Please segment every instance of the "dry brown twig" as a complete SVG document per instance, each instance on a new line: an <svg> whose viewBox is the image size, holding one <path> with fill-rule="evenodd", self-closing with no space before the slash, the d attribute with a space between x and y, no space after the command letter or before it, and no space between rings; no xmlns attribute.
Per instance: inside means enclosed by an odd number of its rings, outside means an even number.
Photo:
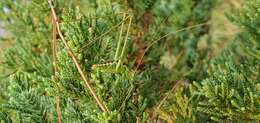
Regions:
<svg viewBox="0 0 260 123"><path fill-rule="evenodd" d="M59 96L56 96L56 110L58 117L58 123L62 123L61 118L60 105L60 100Z"/></svg>
<svg viewBox="0 0 260 123"><path fill-rule="evenodd" d="M56 40L57 42L56 38L57 32L55 21L53 16L52 19L52 27L53 25L52 30L52 59L54 72L54 76L55 76L58 70L57 68L56 61ZM58 118L58 123L62 123L61 119L63 118L61 118L60 103L60 97L58 96L56 96L56 110Z"/></svg>
<svg viewBox="0 0 260 123"><path fill-rule="evenodd" d="M52 18L52 24L53 22L52 26L53 24L52 35L52 55L53 61L54 75L55 75L57 71L56 58L56 37L57 33L56 26L54 18Z"/></svg>
<svg viewBox="0 0 260 123"><path fill-rule="evenodd" d="M49 6L50 6L52 15L55 22L54 22L56 26L57 31L64 45L67 50L68 53L76 67L87 87L91 94L94 98L97 104L101 109L103 112L107 112L109 111L107 107L102 102L98 97L95 92L93 88L91 87L89 79L85 75L78 61L73 52L67 43L60 29L59 23L57 17L54 7L52 4L51 0L48 0Z"/></svg>

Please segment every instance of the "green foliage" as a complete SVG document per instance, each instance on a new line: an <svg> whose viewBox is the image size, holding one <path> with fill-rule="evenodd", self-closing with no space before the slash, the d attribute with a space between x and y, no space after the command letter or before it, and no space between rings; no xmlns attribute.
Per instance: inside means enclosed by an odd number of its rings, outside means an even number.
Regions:
<svg viewBox="0 0 260 123"><path fill-rule="evenodd" d="M240 47L236 51L240 54L239 49L243 49L242 54L247 57L243 59L237 58L229 52L224 54L220 60L216 60L212 68L210 78L204 80L201 87L199 87L198 92L199 95L203 95L202 99L199 103L198 110L209 115L212 119L221 122L225 121L246 122L250 121L255 122L259 121L260 115L259 108L260 104L259 99L259 57L258 59L259 53L259 42L257 37L259 37L257 33L259 29L259 23L258 21L260 12L256 9L260 2L259 0L256 0L247 2L242 11L238 13L233 16L233 21L240 25L242 28L242 32L238 34L237 41L235 45ZM235 59L239 59L239 64L235 63Z"/></svg>
<svg viewBox="0 0 260 123"><path fill-rule="evenodd" d="M159 19L155 18L155 22L151 25L149 29L150 33L144 35L141 40L149 44L163 36L173 33L173 34L161 39L155 44L151 48L147 54L147 60L148 64L145 64L147 70L142 71L149 76L151 76L144 84L144 89L141 90L142 94L149 99L150 105L154 105L154 101L159 100L160 94L160 88L165 88L164 92L168 90L170 85L174 84L174 81L180 80L184 80L188 82L195 80L201 80L207 76L206 71L208 63L210 59L208 56L210 54L210 50L209 43L207 43L207 48L201 49L199 47L199 42L202 38L206 36L206 42L211 42L208 30L211 27L207 24L210 20L210 13L213 8L215 4L214 0L202 0L198 1L190 0L170 0L168 1L158 1L154 6L152 10L155 17L160 17ZM146 89L150 87L152 89Z"/></svg>
<svg viewBox="0 0 260 123"><path fill-rule="evenodd" d="M231 16L230 17L231 20L241 28L241 33L238 34L238 39L236 40L240 40L238 45L239 45L242 50L242 54L250 57L253 58L251 61L257 61L259 62L260 57L260 53L259 49L260 45L259 36L260 31L259 33L260 22L258 21L260 18L260 11L258 7L260 3L260 1L258 0L251 0L253 1L248 1L241 11L236 12Z"/></svg>
<svg viewBox="0 0 260 123"><path fill-rule="evenodd" d="M60 98L60 109L62 122L74 123L81 122L113 123L120 122L155 122L160 119L170 122L258 122L260 118L260 80L259 28L260 12L258 8L260 0L253 0L246 2L243 9L235 12L229 16L230 20L240 26L241 30L232 44L218 57L212 59L212 43L210 29L211 13L216 5L216 0L121 0L117 1L109 0L54 0L53 2L62 34L75 56L101 102L108 107L109 112L104 112L99 108L82 79L74 63L59 36L57 34L57 64L53 65L51 41L52 37L52 21L51 12L47 0L6 0L0 2L0 18L3 22L5 30L11 33L10 40L14 45L1 53L4 57L1 67L11 71L0 80L3 93L0 97L0 120L4 122L57 122L58 118L56 106L56 97ZM165 94L174 86L176 81L182 82L174 91L170 92L169 98L165 102L160 110L155 109ZM53 67L57 67L57 71L53 73ZM4 38L0 41L8 40Z"/></svg>
<svg viewBox="0 0 260 123"><path fill-rule="evenodd" d="M259 38L259 34L257 33L259 29L258 23L259 13L257 6L259 6L260 1L256 0L247 2L243 9L228 17L241 27L241 32L237 34L237 36L233 43L221 55L210 62L210 66L208 70L208 77L200 82L195 82L190 86L190 90L177 98L169 98L177 103L165 104L167 108L171 109L169 114L175 113L176 114L183 114L183 108L190 106L184 112L184 114L189 114L192 108L192 115L199 121L186 121L187 122L209 121L214 122L259 122L259 118L260 114L259 109L260 105L259 98L259 76L260 72L258 55L259 51ZM185 115L182 115L172 120L176 122ZM181 108L176 104L184 99L186 100L182 102ZM181 92L176 92L175 97ZM188 99L185 95L186 94L190 95ZM191 118L185 118L185 120L180 121L182 122Z"/></svg>
<svg viewBox="0 0 260 123"><path fill-rule="evenodd" d="M192 79L192 80L196 79L201 80L206 74L202 72L198 72L197 70L206 69L207 66L201 64L207 64L208 59L207 56L210 52L210 47L202 49L199 48L198 42L201 41L202 37L209 37L206 40L208 46L210 41L210 36L208 36L209 31L207 30L211 27L204 23L209 23L210 19L210 14L215 4L214 0L202 0L198 1L190 0L172 0L168 2L163 2L165 5L157 10L156 8L154 13L162 11L167 14L164 16L168 16L168 21L163 29L164 29L163 34L170 32L174 32L187 27L195 26L199 24L205 24L205 25L198 26L191 29L182 31L166 38L166 43L164 43L168 45L168 52L163 52L161 60L161 63L165 63L162 58L164 57L169 59L170 61L174 61L172 65L162 64L166 67L172 71L175 75L175 80L182 78Z"/></svg>
<svg viewBox="0 0 260 123"><path fill-rule="evenodd" d="M258 122L260 114L259 109L259 98L259 74L260 74L258 54L259 50L258 45L259 42L257 38L258 36L257 31L259 27L259 23L257 17L260 12L255 7L259 5L260 1L255 0L247 2L242 11L233 15L231 19L242 27L241 31L238 35L234 43L230 48L233 51L227 51L223 53L221 57L213 61L210 71L209 70L210 77L202 81L202 85L194 84L198 87L196 94L200 96L200 100L197 107L198 111L206 114L213 120L219 122Z"/></svg>
<svg viewBox="0 0 260 123"><path fill-rule="evenodd" d="M196 122L196 117L194 114L192 103L192 97L188 97L185 93L185 92L184 88L179 88L175 93L171 95L168 100L165 104L163 108L164 109L159 112L160 113L165 115L161 115L162 119L163 119L169 122L175 122L179 123L190 122Z"/></svg>
<svg viewBox="0 0 260 123"><path fill-rule="evenodd" d="M213 66L213 72L210 77L202 81L202 85L198 87L196 94L197 95L201 96L201 100L199 102L197 109L200 112L206 113L213 120L220 122L225 122L230 121L234 122L251 121L259 121L260 115L259 108L260 104L259 99L259 80L255 80L250 78L252 76L256 76L251 71L255 71L257 67L241 65L236 65L232 62L232 58L226 55L222 55L228 59L224 61L216 61ZM222 63L224 64L219 64L219 62Z"/></svg>
<svg viewBox="0 0 260 123"><path fill-rule="evenodd" d="M8 90L8 94L9 100L7 104L3 105L3 107L10 110L11 109L16 110L16 114L19 119L20 122L50 122L53 115L51 109L56 109L51 107L54 105L52 103L53 100L46 96L42 96L44 95L44 90L42 90L41 86L34 84L28 82L36 82L40 83L41 81L34 78L36 76L34 76L30 74L19 74L18 72L18 74L14 76L12 80L9 81L13 84L9 86ZM46 113L50 113L52 115L50 115ZM33 88L32 87L32 86L37 86Z"/></svg>

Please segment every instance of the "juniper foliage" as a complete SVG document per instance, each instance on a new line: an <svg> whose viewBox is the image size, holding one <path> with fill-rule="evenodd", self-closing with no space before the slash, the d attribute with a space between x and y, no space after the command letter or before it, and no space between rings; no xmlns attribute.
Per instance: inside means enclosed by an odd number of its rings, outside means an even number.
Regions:
<svg viewBox="0 0 260 123"><path fill-rule="evenodd" d="M259 29L259 0L248 1L242 10L238 10L228 16L232 22L240 26L241 30L237 35L231 46L227 47L220 56L212 58L211 45L210 22L212 9L217 5L217 0L120 0L116 1L100 0L56 0L52 1L62 33L84 72L89 79L96 95L107 108L109 112L103 112L96 103L80 75L78 70L63 44L59 34L57 37L57 60L54 66L52 56L53 49L51 45L53 24L51 11L47 0L6 0L0 2L0 18L4 24L5 30L11 33L11 38L7 39L3 38L2 41L12 41L14 45L1 53L4 57L2 66L11 72L0 79L0 86L4 85L4 92L0 94L0 120L4 122L58 122L57 97L61 98L59 102L62 122L155 122L160 119L169 122L256 122L260 120L259 99L260 88L259 81ZM163 103L161 109L156 108L168 92L169 96ZM181 85L170 91L171 87L175 85L177 81L182 81ZM199 45L203 41L207 45L203 47ZM57 67L57 71L53 71L53 67Z"/></svg>
<svg viewBox="0 0 260 123"><path fill-rule="evenodd" d="M246 1L242 10L238 10L228 16L232 21L241 27L241 31L237 35L231 45L224 50L222 54L210 62L208 72L208 77L200 82L195 82L191 85L189 87L188 91L178 98L179 93L173 94L170 99L174 101L180 101L184 99L183 103L174 103L166 104L166 108L172 106L170 113L168 113L166 119L171 114L175 113L178 116L169 120L183 123L183 118L190 120L189 122L209 121L212 122L259 122L259 74L260 72L258 56L259 50L258 32L259 28L257 19L260 12L256 9L259 4L259 0L254 0L252 1ZM192 117L188 117L186 116L192 112ZM180 104L180 106L176 106L176 104ZM183 109L185 109L183 114Z"/></svg>

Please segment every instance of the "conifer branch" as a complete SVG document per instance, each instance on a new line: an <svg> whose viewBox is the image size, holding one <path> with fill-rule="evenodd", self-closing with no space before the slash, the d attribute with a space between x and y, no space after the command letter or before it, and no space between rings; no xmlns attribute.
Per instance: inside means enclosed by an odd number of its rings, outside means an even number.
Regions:
<svg viewBox="0 0 260 123"><path fill-rule="evenodd" d="M165 96L159 103L159 104L156 109L157 110L159 110L165 101L167 100L171 93L175 91L177 87L181 84L181 81L180 80L176 82L172 88Z"/></svg>
<svg viewBox="0 0 260 123"><path fill-rule="evenodd" d="M6 93L0 93L0 118L0 122L55 122L59 123L66 122L98 122L103 123L110 122L115 123L126 122L131 123L154 122L179 122L183 123L210 122L258 122L260 118L259 98L260 88L260 78L259 65L260 54L259 28L260 12L256 9L260 4L260 0L252 0L244 2L243 9L233 13L228 14L228 19L239 26L231 36L229 32L234 30L218 29L219 20L211 18L218 9L214 10L217 0L205 0L201 1L187 0L175 0L164 2L157 0L138 0L121 2L110 0L103 2L93 1L88 4L83 0L73 0L69 3L65 0L46 0L42 2L35 0L28 2L9 0L1 0L0 7L1 25L5 31L10 33L11 38L0 37L0 41L13 42L11 47L0 51L0 55L5 57L0 62L0 91ZM229 40L236 34L235 42L225 43L225 50L217 39ZM225 31L226 35L219 35L218 31ZM183 80L191 82L183 87ZM220 19L220 24L227 22ZM235 7L230 2L230 6Z"/></svg>
<svg viewBox="0 0 260 123"><path fill-rule="evenodd" d="M177 87L181 84L181 81L180 80L176 82L172 88L165 96L159 103L155 110L156 110L155 114L156 118L157 121L158 119L158 115L159 117L158 111L159 111L161 107L168 98L172 93L173 92L175 91ZM174 116L176 116L175 113L176 112L173 112Z"/></svg>
<svg viewBox="0 0 260 123"><path fill-rule="evenodd" d="M97 104L101 109L104 112L108 112L108 108L106 107L98 97L95 92L93 88L91 87L89 79L86 77L78 61L73 52L67 43L60 29L60 28L56 14L56 13L52 4L51 0L48 0L49 5L51 9L52 15L55 21L57 31L63 43L75 65L82 78L85 83L91 94L94 98Z"/></svg>

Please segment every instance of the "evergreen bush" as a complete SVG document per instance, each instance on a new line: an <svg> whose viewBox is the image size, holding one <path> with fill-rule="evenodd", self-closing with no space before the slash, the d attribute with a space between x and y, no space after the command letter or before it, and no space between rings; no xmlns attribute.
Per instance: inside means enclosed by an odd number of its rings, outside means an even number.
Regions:
<svg viewBox="0 0 260 123"><path fill-rule="evenodd" d="M178 122L182 123L193 122L260 122L260 74L260 46L259 42L260 16L260 0L254 0L246 1L244 7L240 10L236 10L232 13L227 14L228 18L239 27L240 31L232 42L218 55L212 53L212 36L210 32L212 11L220 2L216 0L120 0L116 1L108 0L14 0L0 1L0 18L4 25L4 29L9 32L11 36L6 38L1 38L1 41L11 42L13 45L2 52L1 68L9 73L1 73L0 83L1 87L0 102L0 121L9 123L14 122L60 122L76 123L81 122L113 123L120 122Z"/></svg>

